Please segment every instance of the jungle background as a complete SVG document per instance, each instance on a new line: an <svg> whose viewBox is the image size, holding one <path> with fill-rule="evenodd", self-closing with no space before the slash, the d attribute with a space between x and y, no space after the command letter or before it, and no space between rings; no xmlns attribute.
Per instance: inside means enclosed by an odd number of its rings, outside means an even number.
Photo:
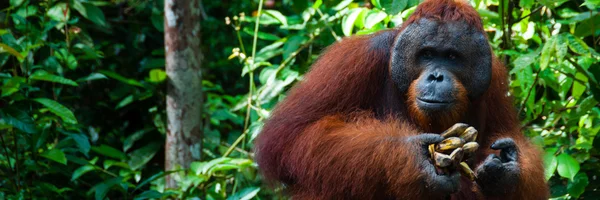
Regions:
<svg viewBox="0 0 600 200"><path fill-rule="evenodd" d="M265 187L253 159L253 142L273 107L284 98L288 89L299 81L325 47L348 36L370 34L383 29L398 27L414 10L420 0L244 0L202 1L200 45L202 55L202 89L204 101L201 116L201 159L175 170L165 170L165 154L167 75L165 71L164 24L163 0L3 0L0 6L0 199L285 199L280 188ZM522 122L522 132L544 151L544 164L553 199L600 199L600 57L600 0L470 0L483 19L484 26L496 55L500 56L510 69L510 91ZM177 187L165 188L165 177L170 174L180 174Z"/></svg>

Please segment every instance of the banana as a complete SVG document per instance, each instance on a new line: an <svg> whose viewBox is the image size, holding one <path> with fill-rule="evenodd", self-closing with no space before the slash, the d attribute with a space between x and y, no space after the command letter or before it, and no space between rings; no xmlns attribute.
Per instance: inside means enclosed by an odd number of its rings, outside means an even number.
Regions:
<svg viewBox="0 0 600 200"><path fill-rule="evenodd" d="M469 125L462 123L456 123L456 124L449 128L447 130L440 134L442 137L447 138L452 137L456 137L458 136L466 130L469 126Z"/></svg>
<svg viewBox="0 0 600 200"><path fill-rule="evenodd" d="M479 144L475 142L468 142L462 146L463 151L464 149L464 154L466 158L470 158L471 157L475 154L479 147Z"/></svg>
<svg viewBox="0 0 600 200"><path fill-rule="evenodd" d="M435 152L435 144L430 144L428 149L432 160L435 160L434 154Z"/></svg>
<svg viewBox="0 0 600 200"><path fill-rule="evenodd" d="M460 138L461 138L468 142L475 142L477 138L478 132L476 129L472 127L468 127L460 136Z"/></svg>
<svg viewBox="0 0 600 200"><path fill-rule="evenodd" d="M434 159L436 166L443 168L450 166L452 163L453 162L450 156L442 153L434 152Z"/></svg>
<svg viewBox="0 0 600 200"><path fill-rule="evenodd" d="M458 148L454 150L450 155L450 157L453 162L453 163L457 164L461 162L462 162L463 157L464 155L463 150L462 148Z"/></svg>
<svg viewBox="0 0 600 200"><path fill-rule="evenodd" d="M467 177L472 181L474 181L476 179L476 175L475 174L470 168L466 162L461 162L459 165L459 170L461 174Z"/></svg>
<svg viewBox="0 0 600 200"><path fill-rule="evenodd" d="M437 143L436 148L435 150L439 152L450 152L457 148L461 147L464 145L465 141L462 139L458 137L450 137L445 139L438 144Z"/></svg>

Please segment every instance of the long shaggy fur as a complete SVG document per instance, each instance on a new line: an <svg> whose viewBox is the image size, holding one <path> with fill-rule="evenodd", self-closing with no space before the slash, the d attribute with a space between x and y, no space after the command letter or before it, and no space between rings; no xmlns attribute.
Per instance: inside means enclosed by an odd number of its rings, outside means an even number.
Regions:
<svg viewBox="0 0 600 200"><path fill-rule="evenodd" d="M502 199L542 199L548 195L540 153L520 132L519 122L510 97L507 96L508 88L506 68L494 57L491 85L488 90L480 99L472 100L463 99L466 111L455 110L436 127L427 127L426 117L418 117L418 110L411 110L410 95L397 93L390 82L389 65L391 45L401 29L382 31L375 35L351 37L329 47L307 73L304 80L293 88L286 99L277 106L257 139L256 147L257 161L262 174L272 183L284 183L287 194L296 199L439 199L441 195L430 193L423 182L423 176L420 171L420 161L417 154L420 147L405 142L406 137L422 133L429 129L443 129L460 120L473 126L479 131L478 141L482 147L471 165L478 166L488 154L499 153L488 148L497 138L510 137L518 144L522 176L516 186L517 192L502 197ZM475 10L465 2L450 0L428 0L421 4L406 23L411 23L423 17L445 21L465 20L473 26L481 28L481 21ZM452 199L494 199L482 195L477 184L463 178L460 191L452 195Z"/></svg>

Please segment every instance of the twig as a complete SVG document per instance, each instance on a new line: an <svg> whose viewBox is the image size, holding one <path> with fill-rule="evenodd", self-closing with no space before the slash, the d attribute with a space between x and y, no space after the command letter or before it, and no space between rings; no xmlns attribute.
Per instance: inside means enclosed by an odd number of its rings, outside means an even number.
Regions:
<svg viewBox="0 0 600 200"><path fill-rule="evenodd" d="M540 10L542 10L540 9L544 7L542 6L540 6L538 7L525 16L518 18L520 19L515 20L515 22L520 22L521 20L525 20L524 19L529 17L534 13Z"/></svg>
<svg viewBox="0 0 600 200"><path fill-rule="evenodd" d="M528 90L527 95L523 102L522 102L518 113L519 117L525 107L525 105L529 98L533 89L536 85L538 80L541 69L540 67L537 71L534 81L530 89Z"/></svg>
<svg viewBox="0 0 600 200"><path fill-rule="evenodd" d="M260 18L262 11L263 0L260 0L256 18L254 34L253 38L252 57L249 75L249 79L250 85L247 102L246 116L244 122L244 130L243 132L223 155L222 157L227 157L234 149L245 137L248 131L249 121L251 109L252 99L252 92L254 88L253 72L255 56L256 54L257 40Z"/></svg>
<svg viewBox="0 0 600 200"><path fill-rule="evenodd" d="M328 22L326 18L325 20L326 21L325 25L330 31L332 35L333 35L337 42L338 41L341 39L341 38L337 36L337 35L334 30L333 30L329 24L329 20ZM318 14L320 15L323 20L324 16L320 10L320 9L316 8L318 9L316 9Z"/></svg>

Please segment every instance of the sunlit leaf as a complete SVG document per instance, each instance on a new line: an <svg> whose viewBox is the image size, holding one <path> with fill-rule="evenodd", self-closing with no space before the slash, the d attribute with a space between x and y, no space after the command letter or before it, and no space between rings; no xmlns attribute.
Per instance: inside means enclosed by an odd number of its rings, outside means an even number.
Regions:
<svg viewBox="0 0 600 200"><path fill-rule="evenodd" d="M561 154L557 156L557 169L558 173L561 177L568 178L572 180L579 171L580 169L580 165L578 161L569 155L565 153L561 153Z"/></svg>
<svg viewBox="0 0 600 200"><path fill-rule="evenodd" d="M61 22L65 22L69 19L70 15L70 9L69 9L67 4L65 3L57 3L47 11L46 15L51 19L54 20Z"/></svg>
<svg viewBox="0 0 600 200"><path fill-rule="evenodd" d="M367 29L371 29L374 25L379 23L384 20L387 16L388 15L384 12L376 11L369 11L365 19L364 26Z"/></svg>
<svg viewBox="0 0 600 200"><path fill-rule="evenodd" d="M231 196L228 197L227 200L249 200L256 196L260 190L262 188L256 187L248 187L250 188L245 188L236 193Z"/></svg>
<svg viewBox="0 0 600 200"><path fill-rule="evenodd" d="M263 13L271 16L278 20L279 22L285 26L287 26L288 25L286 17L280 12L276 10L264 10Z"/></svg>
<svg viewBox="0 0 600 200"><path fill-rule="evenodd" d="M379 0L380 4L381 2L381 7L383 7L385 12L386 12L391 15L395 15L404 10L406 7L408 3L408 0Z"/></svg>
<svg viewBox="0 0 600 200"><path fill-rule="evenodd" d="M359 15L363 10L362 8L357 8L350 10L350 13L343 18L342 21L342 31L344 34L344 35L348 36L352 35L352 30L354 26L356 20Z"/></svg>
<svg viewBox="0 0 600 200"><path fill-rule="evenodd" d="M149 80L150 82L154 82L156 83L161 82L165 80L167 76L165 71L162 69L152 69L149 73Z"/></svg>
<svg viewBox="0 0 600 200"><path fill-rule="evenodd" d="M552 177L555 172L557 168L558 160L557 162L557 157L554 155L557 149L555 148L551 149L546 150L546 151L543 158L544 163L545 175L546 180L548 180Z"/></svg>

